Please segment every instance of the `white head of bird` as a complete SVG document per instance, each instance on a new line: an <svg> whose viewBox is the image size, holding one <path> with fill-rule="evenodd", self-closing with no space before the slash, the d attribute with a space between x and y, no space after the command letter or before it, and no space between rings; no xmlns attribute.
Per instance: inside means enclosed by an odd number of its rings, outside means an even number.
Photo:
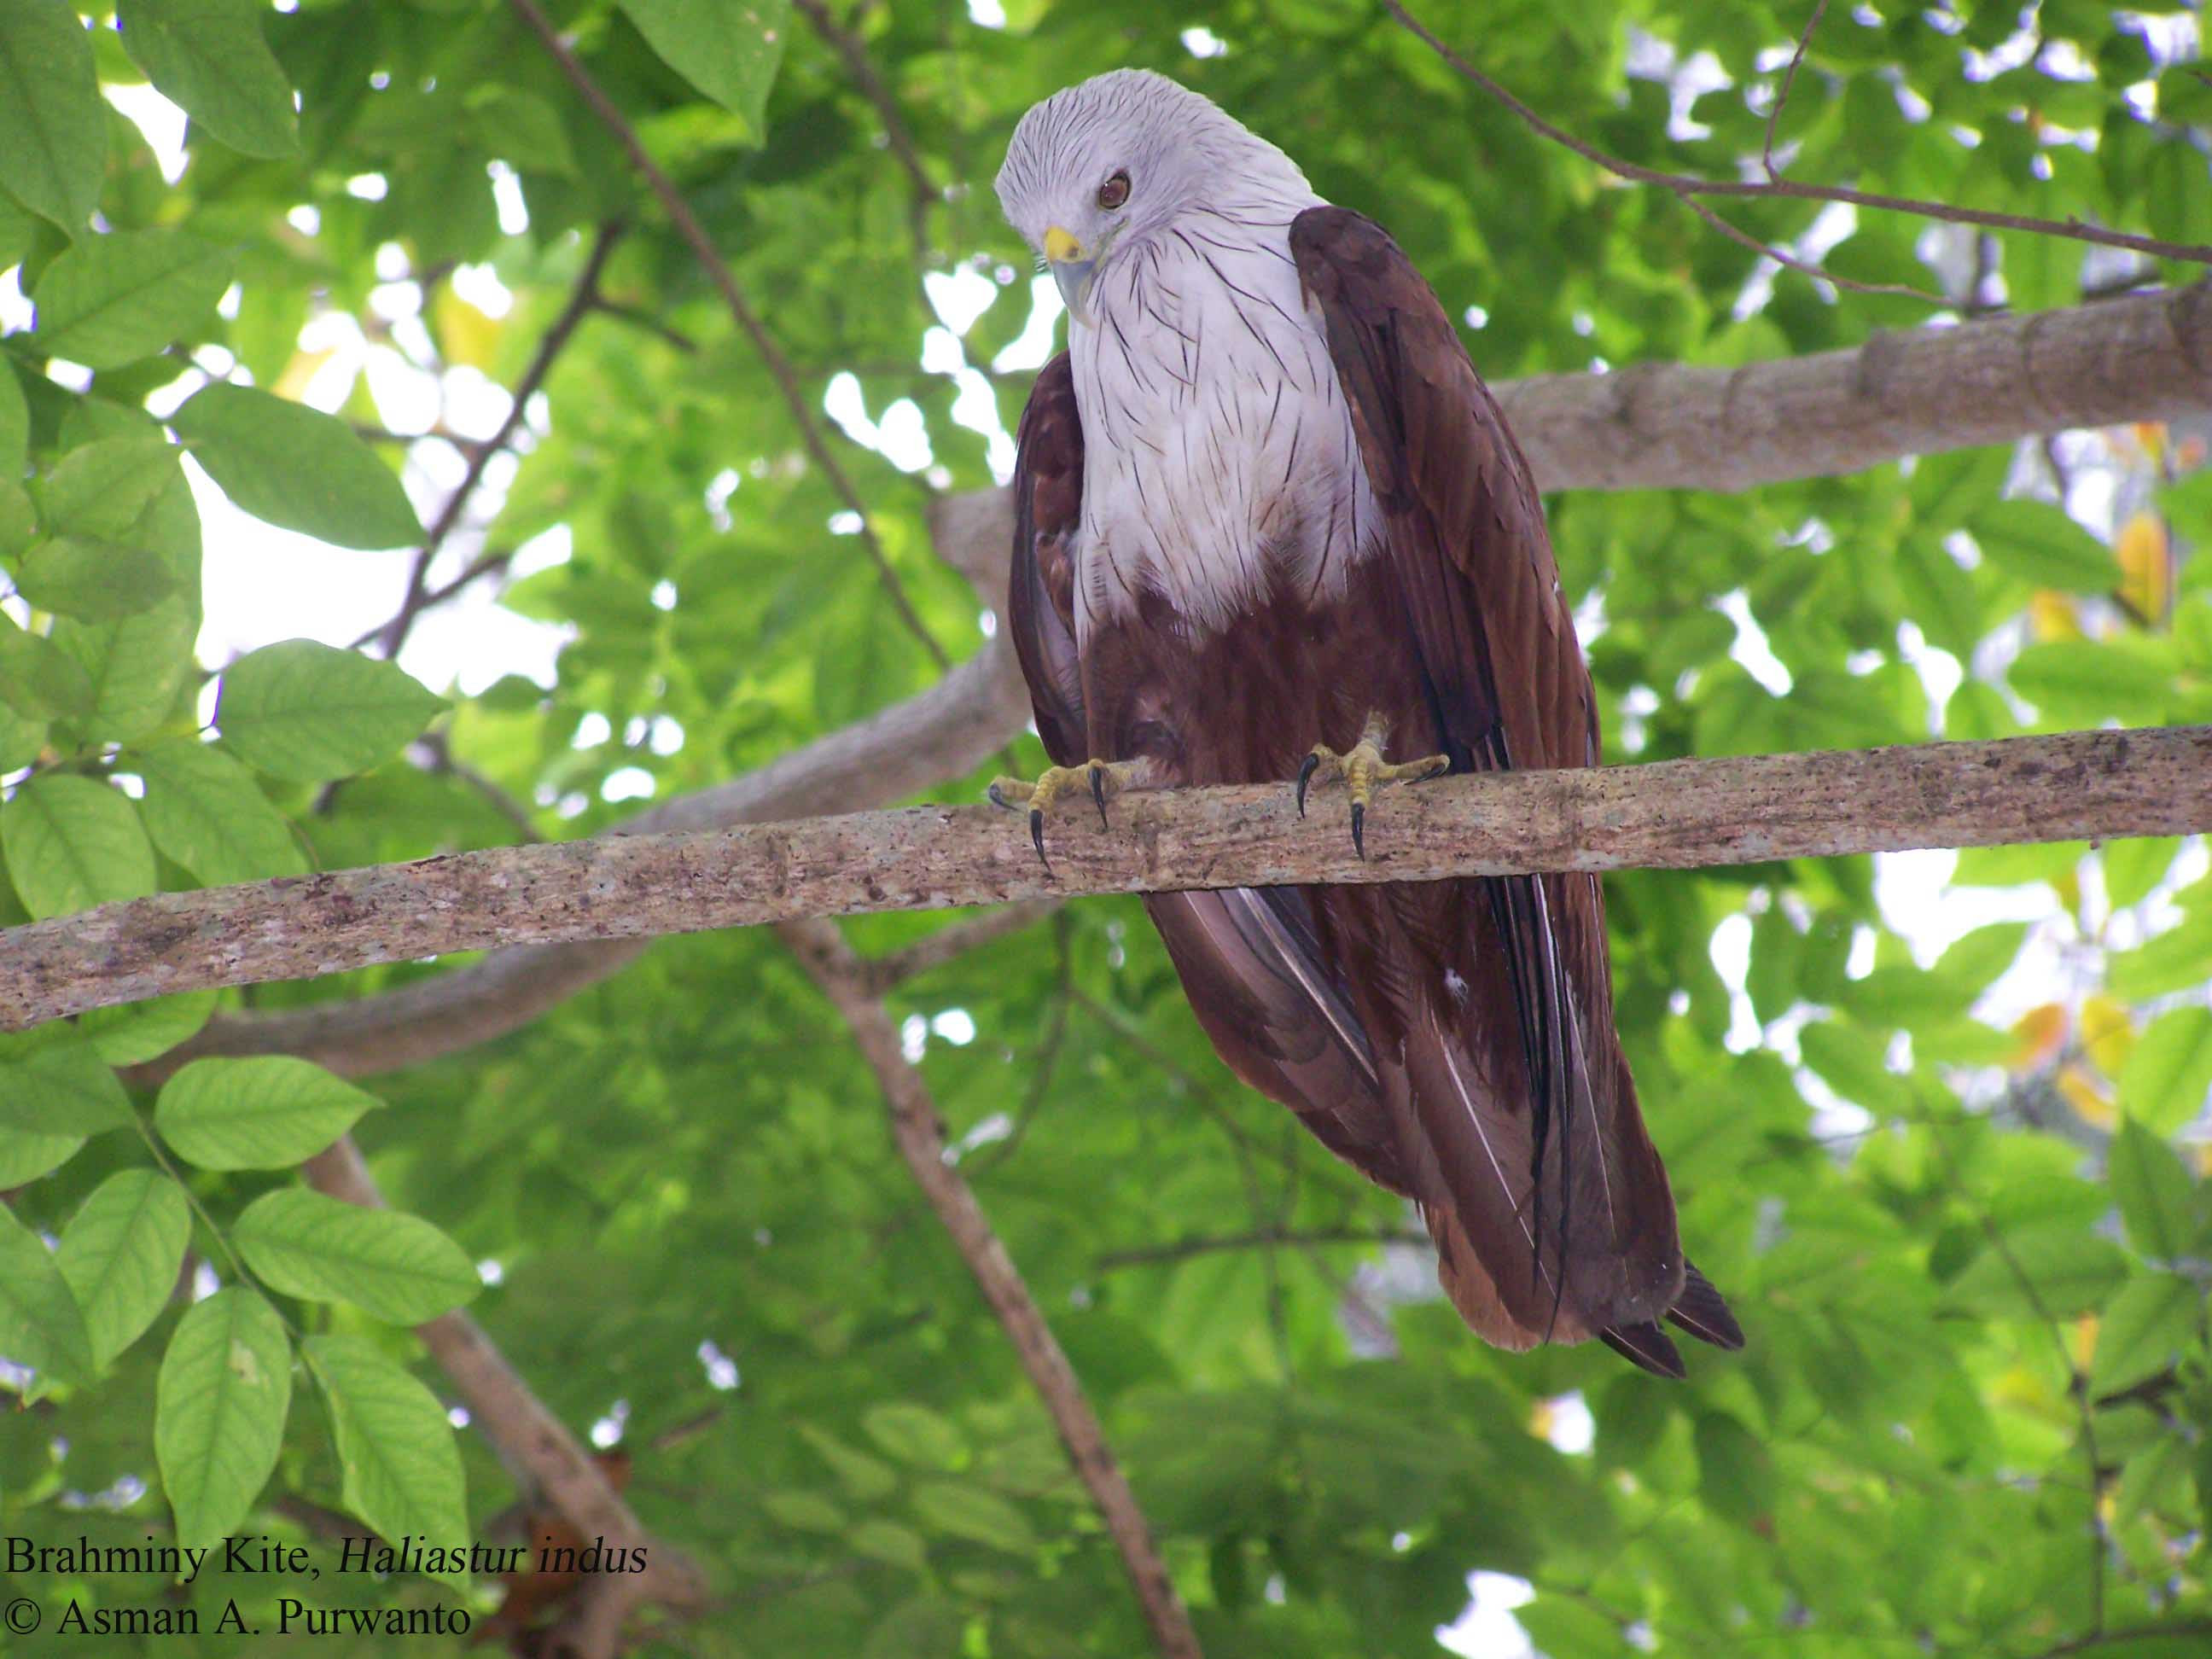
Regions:
<svg viewBox="0 0 2212 1659"><path fill-rule="evenodd" d="M1103 267L1133 258L1146 243L1210 216L1286 215L1317 200L1299 168L1277 147L1252 132L1207 99L1150 70L1120 70L1071 86L1033 106L1018 124L995 184L1007 220L1047 262L1075 321L1091 323L1089 303Z"/></svg>

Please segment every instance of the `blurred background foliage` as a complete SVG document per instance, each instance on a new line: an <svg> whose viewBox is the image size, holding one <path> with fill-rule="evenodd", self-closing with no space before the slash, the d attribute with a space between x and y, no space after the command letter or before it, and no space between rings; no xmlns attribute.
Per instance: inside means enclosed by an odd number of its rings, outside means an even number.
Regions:
<svg viewBox="0 0 2212 1659"><path fill-rule="evenodd" d="M1402 1211L1214 1062L1132 902L1091 900L908 984L896 1007L962 1166L1075 1361L1215 1656L1466 1652L2148 1655L2206 1652L2212 882L2200 840L1634 873L1609 880L1620 1021L1692 1249L1750 1334L1741 1356L1697 1355L1678 1387L1595 1349L1507 1357L1472 1340L1435 1293ZM143 889L417 856L606 829L653 800L726 780L925 687L940 674L902 620L789 403L608 131L516 15L494 0L291 0L88 12L106 103L0 198L0 760L25 780L75 778L4 901L10 921ZM668 1651L875 1656L1132 1654L1146 1641L1115 1558L995 1324L892 1152L874 1083L804 974L762 933L665 941L619 975L486 1047L373 1081L360 1137L391 1199L485 1264L475 1313L547 1403L631 1462L629 1497L657 1536L705 1563L719 1600ZM1668 361L1726 364L1852 346L1875 331L2201 274L2014 234L1765 199L1729 206L1752 233L1839 274L1936 289L1939 309L1815 283L1717 234L1659 192L1618 186L1480 95L1365 0L554 4L590 73L687 198L787 358L939 651L984 646L990 616L931 546L933 498L1004 477L1014 422L1053 319L988 180L1019 114L1065 83L1121 64L1159 67L1222 101L1422 267L1492 379ZM1551 503L1564 577L1583 623L1614 761L2212 719L2212 538L2204 428L2071 434L1726 495L1577 494ZM1792 176L2212 242L2197 7L1942 3L1832 8L1776 125ZM185 399L210 381L251 386L332 412L400 478L426 524L537 379L426 577L453 598L425 610L398 660L449 705L428 744L333 787L349 766L252 747L215 782L164 781L152 747L210 719L206 674L294 635L344 647L386 623L408 581L405 550L327 545L390 509L343 459L344 507L276 500L293 436ZM1425 7L1424 20L1551 120L1631 160L1733 176L1765 141L1780 74L1808 9L1760 0ZM41 1540L137 1541L168 1528L149 1425L177 1308L92 1385L58 1389L0 1425L4 1530ZM88 600L27 550L67 530L72 455L159 437L144 409L192 443L192 514L167 472L143 481L167 597ZM58 1167L19 1115L0 1128L15 1215L58 1235L100 1182L148 1158L128 1134L93 1136ZM74 95L60 0L0 0L0 145ZM301 1585L211 1571L183 1592L149 1577L15 1575L6 1594L120 1607L264 1606ZM310 1538L341 1477L326 1421L297 1400L256 1530ZM146 293L55 337L73 248L133 231L163 243ZM234 1281L213 1227L290 1176L192 1171L205 1285ZM346 1333L442 1388L403 1330L339 1304L284 1298L303 1332ZM416 981L444 963L227 994L226 1006L282 1008ZM518 1498L477 1436L460 1443L474 1530ZM325 1576L307 1594L411 1606L441 1586ZM598 300L532 368L598 244ZM855 923L879 951L941 925L927 915ZM198 800L220 830L196 841L154 820Z"/></svg>

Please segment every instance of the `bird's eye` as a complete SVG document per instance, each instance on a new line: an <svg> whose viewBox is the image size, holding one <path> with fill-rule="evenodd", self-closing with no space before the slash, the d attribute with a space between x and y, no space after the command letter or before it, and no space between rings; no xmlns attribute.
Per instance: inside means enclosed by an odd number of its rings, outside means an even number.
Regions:
<svg viewBox="0 0 2212 1659"><path fill-rule="evenodd" d="M1110 210L1118 209L1125 204L1130 193L1131 185L1127 170L1116 170L1100 188L1097 194L1097 201L1100 207Z"/></svg>

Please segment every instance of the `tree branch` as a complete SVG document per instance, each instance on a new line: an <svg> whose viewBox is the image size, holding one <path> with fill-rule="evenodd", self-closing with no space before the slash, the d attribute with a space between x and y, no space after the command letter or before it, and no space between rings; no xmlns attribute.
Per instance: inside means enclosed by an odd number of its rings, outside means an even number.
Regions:
<svg viewBox="0 0 2212 1659"><path fill-rule="evenodd" d="M1731 491L1802 478L1845 474L1902 458L1990 445L2059 430L2196 417L2212 410L2212 281L2047 312L1875 335L1862 347L1725 368L1663 363L1633 365L1606 374L1546 374L1492 386L1541 490L1661 489ZM1002 562L1013 532L1010 492L1000 488L941 499L931 507L942 546L962 544L949 537L982 536Z"/></svg>
<svg viewBox="0 0 2212 1659"><path fill-rule="evenodd" d="M1091 829L1078 811L1054 820L1051 868L1035 856L1023 817L978 807L921 807L690 834L623 836L457 854L408 863L131 900L0 933L0 1027L9 1028L155 994L289 978L495 945L633 938L848 913L999 902L1045 896L1291 884L1430 880L1463 875L1739 864L1786 858L2212 830L2212 726L1448 778L1391 793L1370 820L1368 857L1357 857L1324 791L1310 825L1295 815L1288 784L1134 793L1120 799L1112 830Z"/></svg>
<svg viewBox="0 0 2212 1659"><path fill-rule="evenodd" d="M707 1601L707 1588L694 1565L649 1534L584 1448L518 1376L480 1326L465 1314L456 1310L415 1328L466 1403L472 1424L498 1449L504 1461L533 1481L544 1497L584 1538L604 1538L615 1547L647 1547L649 1565L643 1574L598 1574L586 1579L565 1633L570 1644L561 1650L599 1659L621 1652L621 1628L630 1610L649 1601L681 1613L696 1613ZM351 1136L345 1136L302 1166L310 1184L325 1194L362 1207L381 1208L386 1202Z"/></svg>
<svg viewBox="0 0 2212 1659"><path fill-rule="evenodd" d="M1041 898L1000 907L944 927L902 949L865 960L861 969L868 994L881 996L907 980L956 959L964 953L1024 930L1057 910L1060 902L1057 898Z"/></svg>
<svg viewBox="0 0 2212 1659"><path fill-rule="evenodd" d="M844 1019L878 1081L902 1154L1001 1324L1051 1417L1075 1472L1087 1487L1118 1550L1162 1659L1202 1659L1199 1643L1137 1501L1064 1352L965 1181L948 1161L940 1119L919 1072L904 1060L896 1025L867 987L868 969L830 921L810 920L787 923L782 936Z"/></svg>
<svg viewBox="0 0 2212 1659"><path fill-rule="evenodd" d="M1651 168L1616 157L1556 127L1453 51L1395 0L1383 0L1390 15L1465 78L1510 110L1534 131L1623 179L1662 188L1686 200L1690 197L1787 198L1844 204L1947 222L2032 233L2129 250L2185 263L2212 265L2212 246L2174 243L2112 230L2071 219L2061 221L1968 208L1933 201L1776 178L1728 180L1711 179Z"/></svg>
<svg viewBox="0 0 2212 1659"><path fill-rule="evenodd" d="M492 458L507 447L526 418L526 407L586 315L593 308L599 278L625 228L617 222L601 225L562 310L542 337L532 360L510 394L510 408L490 440L471 449L464 477L452 493L415 556L402 604L388 623L353 642L356 649L375 639L384 657L395 658L420 613L427 605L427 577L432 563L459 522Z"/></svg>
<svg viewBox="0 0 2212 1659"><path fill-rule="evenodd" d="M2212 283L2184 290L2124 295L2057 312L1877 336L1863 348L1728 368L1650 365L1611 373L1545 375L1497 386L1541 489L1746 488L2064 428L2191 416L2212 409ZM131 1076L150 1084L199 1054L298 1053L345 1075L364 1075L425 1062L508 1033L635 959L638 943L519 948L398 990L280 1013L221 1015L189 1043ZM882 804L971 769L1022 728L1029 702L1004 633L935 687L736 781L654 808L624 827L640 830L707 827ZM1012 519L1009 493L1004 489L933 498L928 510L936 546L1001 613Z"/></svg>
<svg viewBox="0 0 2212 1659"><path fill-rule="evenodd" d="M623 939L503 950L483 961L375 994L283 1012L221 1015L181 1047L125 1074L135 1086L155 1086L191 1059L216 1054L299 1054L345 1076L368 1075L427 1062L511 1032L635 960L649 941ZM1011 646L1004 635L930 689L740 777L651 808L623 826L626 832L695 830L861 807L905 796L980 765L1028 715L1028 702Z"/></svg>
<svg viewBox="0 0 2212 1659"><path fill-rule="evenodd" d="M924 257L928 210L944 200L943 191L933 182L893 93L878 71L859 35L838 23L823 0L793 0L821 39L839 54L857 88L874 106L884 125L887 144L912 181L914 191L913 226L917 258Z"/></svg>
<svg viewBox="0 0 2212 1659"><path fill-rule="evenodd" d="M514 10L551 56L600 122L610 129L707 275L777 386L798 429L803 447L844 506L861 520L858 535L898 617L941 670L950 666L950 659L921 619L869 520L860 497L833 454L789 361L737 281L730 267L679 191L649 155L623 112L599 86L535 0L509 0Z"/></svg>

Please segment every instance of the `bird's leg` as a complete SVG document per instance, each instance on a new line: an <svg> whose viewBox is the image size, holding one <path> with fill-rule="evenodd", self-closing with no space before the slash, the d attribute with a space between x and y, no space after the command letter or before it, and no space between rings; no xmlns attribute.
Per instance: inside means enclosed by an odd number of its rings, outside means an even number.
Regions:
<svg viewBox="0 0 2212 1659"><path fill-rule="evenodd" d="M1308 785L1317 779L1325 782L1341 776L1347 782L1351 800L1351 824L1355 849L1364 860L1364 820L1375 788L1390 782L1419 782L1444 774L1449 768L1449 757L1439 753L1401 764L1385 762L1380 747L1386 731L1380 714L1370 714L1358 744L1347 753L1340 755L1324 744L1316 744L1300 767L1296 786L1298 812L1304 817Z"/></svg>
<svg viewBox="0 0 2212 1659"><path fill-rule="evenodd" d="M1004 776L995 779L987 793L993 804L1009 810L1019 810L1020 804L1027 803L1031 837L1040 860L1049 867L1042 838L1045 816L1062 797L1079 792L1089 793L1096 805L1103 829L1108 827L1106 802L1137 781L1138 762L1108 762L1094 758L1077 767L1050 767L1034 781Z"/></svg>

